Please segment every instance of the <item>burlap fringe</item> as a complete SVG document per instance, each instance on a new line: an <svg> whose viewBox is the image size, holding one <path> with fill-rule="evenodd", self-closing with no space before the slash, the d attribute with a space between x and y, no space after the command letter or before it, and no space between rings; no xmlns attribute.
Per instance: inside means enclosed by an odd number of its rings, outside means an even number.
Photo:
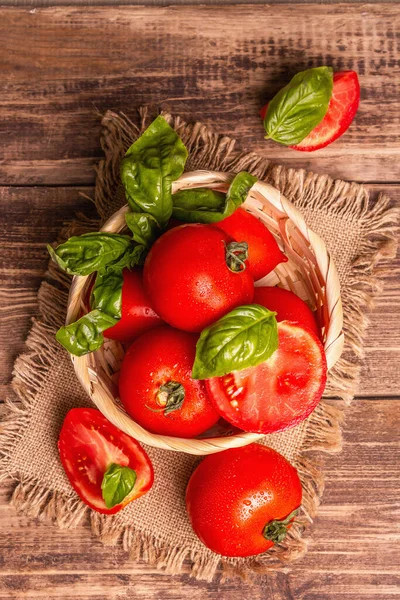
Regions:
<svg viewBox="0 0 400 600"><path fill-rule="evenodd" d="M345 312L346 352L330 375L328 394L350 401L358 382L363 336L369 321L364 312L373 305L373 296L380 288L379 278L385 270L377 265L380 260L393 258L396 249L395 226L399 211L389 207L389 199L382 195L371 208L368 192L361 186L343 182L335 182L331 178L271 165L268 160L253 153L239 153L235 151L235 141L225 136L217 135L201 124L187 125L179 117L163 114L180 134L189 151L188 169L248 170L279 188L289 199L300 198L296 203L299 207L326 208L355 220L366 234L351 273L352 284L346 286L343 295L344 305L349 309ZM91 511L92 530L105 544L114 545L121 542L123 547L135 560L142 559L170 574L181 573L185 561L190 561L190 573L194 578L211 581L218 571L224 579L237 576L247 580L276 569L285 570L285 564L304 556L308 541L302 535L305 527L312 521L317 511L324 485L319 459L309 453L314 451L337 452L341 449L341 424L343 413L336 403L322 401L310 417L302 451L295 463L303 485L302 513L296 520L284 542L262 556L251 559L226 559L216 555L208 559L186 547L167 547L153 534L139 532ZM48 274L39 291L41 322L35 321L27 341L27 352L15 362L13 386L19 403L7 402L8 412L0 427L0 480L11 477L19 481L11 500L16 509L29 516L52 519L60 528L76 527L90 510L73 494L67 496L44 487L40 482L11 473L7 467L9 459L30 420L30 413L53 362L57 348L53 332L64 320L70 279L51 263ZM119 162L125 149L147 124L147 111L144 107L140 112L140 128L133 124L125 115L109 112L104 116L102 142L106 159L99 164L95 200L101 219L105 219L120 206L122 198L119 188ZM71 225L63 237L96 228L98 221L80 218Z"/></svg>

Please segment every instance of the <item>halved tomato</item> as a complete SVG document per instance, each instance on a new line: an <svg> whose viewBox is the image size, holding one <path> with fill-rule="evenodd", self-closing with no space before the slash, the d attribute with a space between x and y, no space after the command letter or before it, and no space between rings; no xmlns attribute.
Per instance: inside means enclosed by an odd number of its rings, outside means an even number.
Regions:
<svg viewBox="0 0 400 600"><path fill-rule="evenodd" d="M257 366L248 368L217 378L206 380L206 388L217 410L229 423L247 432L256 432L265 434L283 430L292 427L302 421L314 410L320 399L325 388L327 367L325 354L321 343L313 333L292 322L284 321L278 323L279 347L270 358Z"/></svg>
<svg viewBox="0 0 400 600"><path fill-rule="evenodd" d="M67 476L72 486L84 503L98 512L105 514L113 514L122 509L125 505L149 491L152 486L154 477L152 465L148 456L139 443L110 423L98 410L89 408L77 408L69 411L63 423L58 444L61 461ZM104 475L111 465L118 465L122 467L128 467L135 472L136 478L133 488L127 496L118 504L108 509L102 495L102 484Z"/></svg>

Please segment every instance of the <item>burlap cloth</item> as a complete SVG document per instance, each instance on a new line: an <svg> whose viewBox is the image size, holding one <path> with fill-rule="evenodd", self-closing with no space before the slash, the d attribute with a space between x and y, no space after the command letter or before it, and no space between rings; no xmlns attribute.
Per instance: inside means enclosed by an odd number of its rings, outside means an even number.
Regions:
<svg viewBox="0 0 400 600"><path fill-rule="evenodd" d="M8 401L10 412L2 424L0 442L0 479L13 477L17 483L11 502L23 514L52 518L60 527L76 527L89 512L93 531L106 544L121 543L134 559L140 557L170 573L179 573L185 560L190 560L192 576L210 581L216 572L222 570L225 576L236 574L246 576L278 568L302 555L307 547L302 532L314 516L322 493L323 479L315 450L338 451L341 446L340 422L342 413L335 403L322 402L308 420L288 432L267 436L266 443L284 454L299 470L304 490L302 513L284 542L259 558L224 560L206 549L193 534L185 512L184 493L187 481L198 459L192 456L145 447L155 467L155 482L152 491L115 516L102 516L89 510L72 491L58 458L57 441L63 419L69 408L91 405L75 376L69 356L54 340L55 331L64 321L69 279L52 265L39 291L40 318L35 321L27 342L27 352L15 362L13 387L18 397L16 402ZM330 375L325 396L350 400L356 391L362 353L362 342L368 320L366 313L379 286L377 264L382 259L393 257L395 250L394 232L396 212L382 195L372 203L365 188L359 184L334 181L330 177L272 165L261 156L236 152L234 140L217 135L201 124L189 125L167 115L190 151L186 169L246 170L276 186L301 209L309 226L321 235L334 257L341 281L345 320L346 345L344 354ZM124 152L145 126L146 110L142 110L139 130L127 117L109 112L103 118L102 146L106 157L99 165L94 201L102 221L124 203L119 184L119 162ZM99 224L80 219L73 224L68 233L97 229Z"/></svg>

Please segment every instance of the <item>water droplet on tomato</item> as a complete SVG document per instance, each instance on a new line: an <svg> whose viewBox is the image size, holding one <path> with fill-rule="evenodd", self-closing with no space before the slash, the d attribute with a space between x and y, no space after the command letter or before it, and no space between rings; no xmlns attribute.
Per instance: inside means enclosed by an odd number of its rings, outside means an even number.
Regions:
<svg viewBox="0 0 400 600"><path fill-rule="evenodd" d="M243 504L247 506L251 506L251 501L249 500L245 500L244 499Z"/></svg>

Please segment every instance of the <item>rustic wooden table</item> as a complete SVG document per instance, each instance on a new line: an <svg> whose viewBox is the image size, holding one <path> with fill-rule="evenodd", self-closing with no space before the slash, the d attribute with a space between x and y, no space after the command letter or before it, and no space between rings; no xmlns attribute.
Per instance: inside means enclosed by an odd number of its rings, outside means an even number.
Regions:
<svg viewBox="0 0 400 600"><path fill-rule="evenodd" d="M46 242L55 239L60 227L77 211L94 210L80 192L91 195L94 179L94 166L100 157L98 113L108 108L133 114L136 106L149 102L181 114L186 120L201 119L219 131L240 139L242 148L252 149L280 162L367 183L373 194L384 189L400 206L400 85L399 38L400 8L398 4L177 7L115 7L0 8L0 106L1 159L0 163L1 327L0 335L1 397L8 395L13 361L22 350L36 307L36 294L47 265ZM237 582L208 584L194 581L186 574L172 579L141 563L133 565L121 549L105 548L84 528L63 532L47 524L17 516L7 504L12 485L0 488L0 598L121 600L126 599L259 600L386 600L400 598L398 509L399 503L399 392L398 387L400 339L400 261L391 266L371 317L359 394L346 413L343 453L325 459L326 487L322 506L313 527L308 556L290 569L266 577L253 587ZM260 104L295 72L308 66L327 63L338 69L356 69L361 77L362 95L359 113L349 132L334 145L312 156L264 142L257 115Z"/></svg>

